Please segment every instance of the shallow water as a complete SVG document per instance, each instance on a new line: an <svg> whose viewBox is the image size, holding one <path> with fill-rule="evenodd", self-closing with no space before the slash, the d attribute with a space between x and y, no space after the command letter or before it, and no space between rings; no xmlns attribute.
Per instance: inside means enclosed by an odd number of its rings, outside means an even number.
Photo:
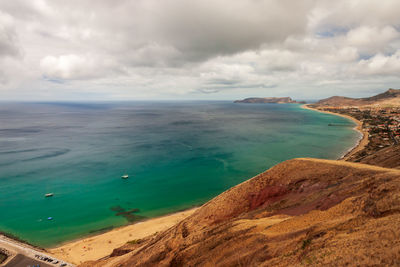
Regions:
<svg viewBox="0 0 400 267"><path fill-rule="evenodd" d="M0 230L11 233L37 245L47 247L115 226L120 226L145 217L154 217L203 203L227 189L285 160L298 157L337 158L354 145L359 137L359 133L353 130L354 123L345 118L303 109L298 104L236 104L225 101L212 102L140 102L118 103L25 103L21 104L0 103ZM55 196L48 198L43 196L52 191ZM129 179L120 179L124 173L129 174Z"/></svg>

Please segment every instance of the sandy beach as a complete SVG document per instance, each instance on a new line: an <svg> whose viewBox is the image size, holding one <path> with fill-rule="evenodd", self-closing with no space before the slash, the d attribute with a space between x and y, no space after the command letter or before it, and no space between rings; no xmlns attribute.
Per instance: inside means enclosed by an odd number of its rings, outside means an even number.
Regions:
<svg viewBox="0 0 400 267"><path fill-rule="evenodd" d="M362 128L362 122L348 115L337 113L326 111L319 110L314 108L312 108L306 104L301 106L302 108L311 110L324 113L331 114L343 117L350 119L356 123L357 124L355 128L354 129L361 133L362 137L355 146L339 159L340 160L346 160L353 155L359 151L363 150L367 145L369 141L368 136L369 135L368 131Z"/></svg>
<svg viewBox="0 0 400 267"><path fill-rule="evenodd" d="M161 217L151 219L130 225L114 229L108 232L93 236L70 242L58 247L47 250L54 256L75 264L79 264L85 261L100 259L112 253L113 249L120 247L129 241L143 238L158 232L163 231L171 227L180 221L194 213L199 208L195 208L175 213Z"/></svg>

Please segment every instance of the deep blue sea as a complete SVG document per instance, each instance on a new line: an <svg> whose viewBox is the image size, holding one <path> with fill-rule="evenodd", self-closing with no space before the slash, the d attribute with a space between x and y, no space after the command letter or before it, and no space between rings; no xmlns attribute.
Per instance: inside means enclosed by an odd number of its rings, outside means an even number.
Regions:
<svg viewBox="0 0 400 267"><path fill-rule="evenodd" d="M203 203L227 189L285 160L298 157L338 158L357 142L360 134L353 130L354 123L341 117L303 109L298 104L235 104L228 101L204 101L186 102L58 103L0 103L0 231L8 232L37 245L48 247L73 239L143 219L162 215ZM54 197L44 198L45 193L54 193ZM129 174L129 179L121 179L122 174Z"/></svg>

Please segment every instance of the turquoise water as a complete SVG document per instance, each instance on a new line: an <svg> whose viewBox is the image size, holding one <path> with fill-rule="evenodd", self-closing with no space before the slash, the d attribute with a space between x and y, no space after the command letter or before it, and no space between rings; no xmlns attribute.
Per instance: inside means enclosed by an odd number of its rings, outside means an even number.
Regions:
<svg viewBox="0 0 400 267"><path fill-rule="evenodd" d="M2 103L0 109L0 230L11 233L34 244L47 247L112 227L120 226L140 219L162 215L203 203L227 189L285 160L298 157L337 158L356 143L360 134L352 130L354 123L345 118L303 109L297 104L234 104L230 102L219 101L215 102L145 102L84 104L80 103L26 103L22 104ZM54 197L45 198L44 194L54 192ZM129 179L120 179L125 172L130 175ZM327 126L331 123L341 126Z"/></svg>

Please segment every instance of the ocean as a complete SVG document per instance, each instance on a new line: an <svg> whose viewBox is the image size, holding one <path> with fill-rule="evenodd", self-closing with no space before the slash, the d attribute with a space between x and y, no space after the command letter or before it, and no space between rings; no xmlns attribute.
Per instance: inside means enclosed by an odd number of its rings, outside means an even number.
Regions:
<svg viewBox="0 0 400 267"><path fill-rule="evenodd" d="M0 103L0 231L10 233L38 246L51 247L67 241L141 220L166 214L204 203L225 190L248 179L278 163L296 157L338 158L356 143L361 135L353 129L355 123L343 117L303 109L297 104L237 104L227 101L174 101L144 102L71 103ZM120 179L123 174L129 174L129 179ZM45 193L54 193L53 197L45 197Z"/></svg>

